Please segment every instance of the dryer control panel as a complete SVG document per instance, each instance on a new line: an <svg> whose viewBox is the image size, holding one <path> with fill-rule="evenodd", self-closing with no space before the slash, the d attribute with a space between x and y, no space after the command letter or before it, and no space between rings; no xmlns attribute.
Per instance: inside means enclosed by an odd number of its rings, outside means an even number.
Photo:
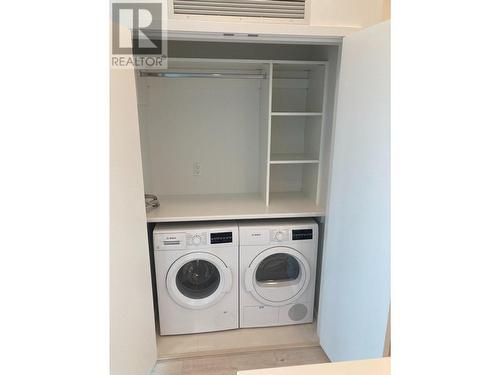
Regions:
<svg viewBox="0 0 500 375"><path fill-rule="evenodd" d="M295 229L293 230L292 231L292 240L312 240L313 238L313 230L311 229Z"/></svg>
<svg viewBox="0 0 500 375"><path fill-rule="evenodd" d="M308 241L313 241L317 240L318 224L312 219L285 219L273 221L240 222L240 245L244 246L271 245L277 246L278 245L283 246L296 244L300 243L305 245Z"/></svg>

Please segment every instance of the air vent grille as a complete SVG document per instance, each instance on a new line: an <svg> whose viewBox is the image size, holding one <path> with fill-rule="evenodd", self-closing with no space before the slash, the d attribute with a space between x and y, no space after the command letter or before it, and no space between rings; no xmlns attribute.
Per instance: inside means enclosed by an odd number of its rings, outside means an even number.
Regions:
<svg viewBox="0 0 500 375"><path fill-rule="evenodd" d="M295 19L304 19L305 15L305 0L174 0L174 14L195 15L226 16L249 17L278 18Z"/></svg>

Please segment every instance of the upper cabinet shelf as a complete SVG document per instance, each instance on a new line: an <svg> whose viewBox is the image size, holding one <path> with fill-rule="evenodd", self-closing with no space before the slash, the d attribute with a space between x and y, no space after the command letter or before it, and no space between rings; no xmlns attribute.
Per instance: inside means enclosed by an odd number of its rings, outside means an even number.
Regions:
<svg viewBox="0 0 500 375"><path fill-rule="evenodd" d="M173 195L159 196L160 206L147 212L147 222L154 222L201 221L208 220L223 220L273 218L284 218L321 216L325 214L324 208L319 206L306 195L299 192L286 193L273 193L271 198L273 202L271 206L266 205L260 194L219 194L197 195Z"/></svg>
<svg viewBox="0 0 500 375"><path fill-rule="evenodd" d="M325 62L286 61L276 60L193 59L173 58L165 71L138 75L140 129L145 192L159 196L160 207L146 213L150 222L320 216L324 214L324 199L320 199L320 187L325 167L321 150L324 118L324 91L327 68Z"/></svg>
<svg viewBox="0 0 500 375"><path fill-rule="evenodd" d="M272 112L271 115L274 116L321 116L324 114L321 112Z"/></svg>
<svg viewBox="0 0 500 375"><path fill-rule="evenodd" d="M280 153L278 154L271 154L270 160L270 164L312 164L319 163L319 159L312 154L298 153Z"/></svg>

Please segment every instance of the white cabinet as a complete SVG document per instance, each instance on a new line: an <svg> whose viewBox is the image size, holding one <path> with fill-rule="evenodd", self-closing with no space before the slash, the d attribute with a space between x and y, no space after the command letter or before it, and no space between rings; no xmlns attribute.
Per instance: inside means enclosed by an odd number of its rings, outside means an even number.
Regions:
<svg viewBox="0 0 500 375"><path fill-rule="evenodd" d="M321 290L325 292L320 293L319 334L321 346L330 358L339 361L382 357L390 302L390 24L386 22L361 31L347 38L343 44L337 111L334 154L333 159L329 205L326 217Z"/></svg>
<svg viewBox="0 0 500 375"><path fill-rule="evenodd" d="M140 135L145 193L158 194L161 206L146 213L148 223L182 221L270 218L317 217L322 227L320 242L323 254L319 316L319 336L326 353L334 360L352 359L382 355L389 302L388 184L389 128L388 56L389 26L385 24L349 36L342 42L302 43L303 39L289 35L247 43L211 41L173 37L168 44L169 65L167 70L136 72ZM367 330L362 333L355 327L359 324Z"/></svg>
<svg viewBox="0 0 500 375"><path fill-rule="evenodd" d="M273 52L268 45L252 44L244 46L254 51L254 59L232 58L239 50L232 45L220 45L206 58L207 43L198 43L201 57L191 57L196 48L190 43L170 42L173 46L169 50L169 68L163 71L145 69L137 73L142 151L146 193L158 195L161 207L148 213L148 222L190 221L204 219L238 219L324 216L326 192L319 188L327 182L327 168L329 163L322 151L324 140L332 134L332 124L325 121L333 112L332 98L327 98L329 60L314 60L319 53L328 56L327 51L339 46L277 46ZM287 56L282 49L295 51L292 57L299 56L310 60L274 60L272 55ZM191 45L190 57L182 57L183 52Z"/></svg>

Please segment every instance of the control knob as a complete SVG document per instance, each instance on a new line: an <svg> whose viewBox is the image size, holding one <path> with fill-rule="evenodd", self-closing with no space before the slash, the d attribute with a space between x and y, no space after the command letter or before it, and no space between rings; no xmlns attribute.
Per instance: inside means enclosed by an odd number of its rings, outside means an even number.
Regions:
<svg viewBox="0 0 500 375"><path fill-rule="evenodd" d="M201 243L201 237L198 235L196 235L192 237L192 244L195 245L200 245Z"/></svg>

